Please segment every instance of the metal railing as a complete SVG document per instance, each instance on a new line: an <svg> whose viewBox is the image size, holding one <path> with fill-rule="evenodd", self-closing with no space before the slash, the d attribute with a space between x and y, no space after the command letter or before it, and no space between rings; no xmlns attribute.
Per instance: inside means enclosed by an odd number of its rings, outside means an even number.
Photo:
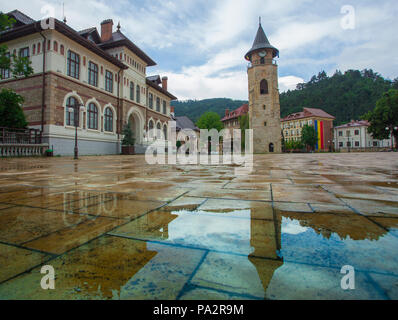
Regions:
<svg viewBox="0 0 398 320"><path fill-rule="evenodd" d="M271 60L266 60L263 62L259 61L253 62L249 62L247 66L248 69L250 69L256 66L261 65L267 65L271 64L273 65L277 65L277 62L274 58L273 60L269 61Z"/></svg>
<svg viewBox="0 0 398 320"><path fill-rule="evenodd" d="M20 129L8 128L0 127L0 144L24 145L42 144L42 132L37 129Z"/></svg>

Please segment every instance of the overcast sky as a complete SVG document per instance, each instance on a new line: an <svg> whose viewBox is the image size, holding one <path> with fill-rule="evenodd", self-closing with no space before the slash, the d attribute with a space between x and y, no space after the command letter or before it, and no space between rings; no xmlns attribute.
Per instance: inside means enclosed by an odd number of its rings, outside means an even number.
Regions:
<svg viewBox="0 0 398 320"><path fill-rule="evenodd" d="M262 16L262 25L272 45L280 49L279 68L279 85L281 91L296 87L297 83L309 80L313 75L324 69L330 76L336 70L372 68L384 76L392 79L398 77L398 43L397 39L398 21L398 6L396 0L331 0L327 1L311 0L207 0L202 1L184 0L169 1L165 0L84 0L64 0L67 24L77 30L95 26L99 29L101 20L112 18L116 26L119 20L125 34L159 64L148 69L148 75L157 74L169 76L169 90L182 100L224 97L246 100L248 96L245 54L251 47L258 27L258 17ZM43 6L53 5L55 18L62 19L62 1L20 0L0 0L2 12L18 9L35 19L40 19L44 16ZM355 22L351 11L341 10L348 5L355 9Z"/></svg>

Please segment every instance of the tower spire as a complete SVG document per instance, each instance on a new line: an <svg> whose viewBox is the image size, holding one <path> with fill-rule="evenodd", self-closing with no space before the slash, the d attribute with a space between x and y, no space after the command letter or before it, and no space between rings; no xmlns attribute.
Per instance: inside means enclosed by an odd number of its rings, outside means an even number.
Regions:
<svg viewBox="0 0 398 320"><path fill-rule="evenodd" d="M259 16L259 26L261 26L261 16Z"/></svg>

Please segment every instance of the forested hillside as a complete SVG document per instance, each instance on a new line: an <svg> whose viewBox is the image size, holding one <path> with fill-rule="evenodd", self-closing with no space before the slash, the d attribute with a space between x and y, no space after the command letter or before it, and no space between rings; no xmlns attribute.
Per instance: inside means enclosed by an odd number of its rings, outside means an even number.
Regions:
<svg viewBox="0 0 398 320"><path fill-rule="evenodd" d="M374 108L377 100L381 97L383 93L392 88L398 89L398 78L393 81L387 80L377 73L370 70L349 70L345 72L336 71L334 75L330 77L323 71L316 76L313 76L309 82L297 85L296 90L287 91L280 95L281 111L281 117L285 117L288 114L301 111L305 107L316 108L320 108L336 117L335 125L347 122L353 119L357 120L364 114ZM224 98L216 98L216 99L177 101L171 103L175 106L176 116L186 115L196 122L202 114L208 111L213 111L223 117L227 108L231 110L235 109L248 101L233 100Z"/></svg>
<svg viewBox="0 0 398 320"><path fill-rule="evenodd" d="M393 82L385 79L380 75L370 70L365 70L361 71L355 70L350 70L343 73L339 71L329 78L324 71L315 76L307 83L297 85L297 89L292 91L285 92L280 95L281 107L281 116L284 117L288 114L301 111L304 107L319 108L335 116L336 118L335 124L338 125L349 121L353 119L357 120L367 112L374 109L377 100L381 98L382 94L393 87L398 87L398 79Z"/></svg>
<svg viewBox="0 0 398 320"><path fill-rule="evenodd" d="M196 123L196 122L200 117L203 114L208 111L212 111L218 113L222 119L224 117L226 109L233 110L241 106L243 104L248 102L246 101L235 100L224 98L216 98L212 99L200 100L176 101L172 101L171 105L175 106L175 110L176 116L187 116Z"/></svg>

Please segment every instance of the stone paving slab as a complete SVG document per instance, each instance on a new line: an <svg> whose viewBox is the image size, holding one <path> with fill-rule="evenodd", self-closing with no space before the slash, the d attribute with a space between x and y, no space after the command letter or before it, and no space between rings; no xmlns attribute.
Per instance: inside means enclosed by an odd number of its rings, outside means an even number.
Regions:
<svg viewBox="0 0 398 320"><path fill-rule="evenodd" d="M235 166L189 165L148 166L143 156L125 156L83 157L78 161L68 158L0 159L0 299L262 299L397 299L398 249L398 168L396 154L347 154L255 155L253 172L245 176L234 176ZM357 290L347 292L340 289L341 265L354 265L357 276ZM45 291L40 288L40 265L53 265L56 272L56 291Z"/></svg>
<svg viewBox="0 0 398 320"><path fill-rule="evenodd" d="M25 249L2 243L0 243L0 283L15 276L48 260L51 256L46 254Z"/></svg>

